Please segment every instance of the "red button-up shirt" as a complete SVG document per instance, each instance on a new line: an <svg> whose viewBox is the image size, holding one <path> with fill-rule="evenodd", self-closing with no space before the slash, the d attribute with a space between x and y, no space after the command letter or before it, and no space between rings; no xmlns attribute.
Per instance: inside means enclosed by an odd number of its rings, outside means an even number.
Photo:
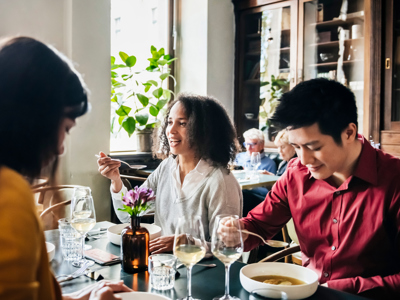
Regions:
<svg viewBox="0 0 400 300"><path fill-rule="evenodd" d="M301 248L303 265L317 272L320 284L327 282L329 287L363 295L378 299L400 299L400 160L372 147L363 137L359 136L363 147L354 174L350 177L338 188L330 184L328 180L318 180L312 177L307 168L296 158L289 163L287 170L276 183L266 197L265 201L252 210L247 217L242 219L247 230L255 232L266 238L272 238L292 217ZM245 243L245 250L249 250L260 244L260 239L250 236Z"/></svg>

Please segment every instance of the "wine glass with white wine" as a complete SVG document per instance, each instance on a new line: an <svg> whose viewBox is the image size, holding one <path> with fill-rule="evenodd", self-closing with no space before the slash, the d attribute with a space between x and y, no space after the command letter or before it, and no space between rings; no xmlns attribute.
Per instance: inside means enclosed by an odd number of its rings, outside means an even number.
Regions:
<svg viewBox="0 0 400 300"><path fill-rule="evenodd" d="M178 222L176 227L174 243L173 250L174 248L174 255L179 259L181 263L185 265L187 269L187 286L188 296L181 300L195 300L191 294L191 275L192 267L204 257L206 252L207 246L205 241L204 234L203 225L199 216L189 217L182 216L178 220Z"/></svg>
<svg viewBox="0 0 400 300"><path fill-rule="evenodd" d="M243 250L243 241L240 228L239 217L236 215L217 215L211 241L211 248L213 255L219 259L225 266L225 295L213 298L213 300L240 300L239 298L229 295L229 272L231 264L241 257ZM221 230L222 227L229 228L229 230ZM229 222L231 226L227 226Z"/></svg>
<svg viewBox="0 0 400 300"><path fill-rule="evenodd" d="M76 267L80 267L86 263L90 266L94 264L94 261L89 261L85 259L84 251L85 239L87 233L95 226L96 222L95 210L92 196L91 195L91 191L89 187L75 187L73 195L71 205L71 226L80 234L81 238L81 258L71 264Z"/></svg>

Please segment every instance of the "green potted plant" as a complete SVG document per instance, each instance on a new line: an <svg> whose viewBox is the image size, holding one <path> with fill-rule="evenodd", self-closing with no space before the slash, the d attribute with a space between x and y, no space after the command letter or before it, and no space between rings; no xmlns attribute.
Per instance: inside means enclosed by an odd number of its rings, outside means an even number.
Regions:
<svg viewBox="0 0 400 300"><path fill-rule="evenodd" d="M277 78L272 74L270 81L263 81L260 83L260 87L264 87L264 93L261 92L260 113L259 112L260 123L265 122L265 126L260 129L263 131L267 130L269 140L273 141L272 140L273 136L273 132L271 124L269 119L273 114L279 102L279 100L283 93L286 92L289 86L289 80ZM269 89L267 88L269 84Z"/></svg>
<svg viewBox="0 0 400 300"><path fill-rule="evenodd" d="M166 103L171 100L173 93L170 89L166 87L168 77L172 78L175 84L175 78L170 74L171 70L170 65L176 59L165 53L164 48L158 50L153 46L151 46L151 57L147 59L150 63L145 70L137 71L133 69L137 61L136 57L123 52L118 52L122 63L116 63L116 58L111 55L111 99L113 111L113 116L111 122L111 133L119 132L122 129L126 131L129 137L135 132L138 140L138 152L151 152L151 135L153 130L159 121L160 116Z"/></svg>

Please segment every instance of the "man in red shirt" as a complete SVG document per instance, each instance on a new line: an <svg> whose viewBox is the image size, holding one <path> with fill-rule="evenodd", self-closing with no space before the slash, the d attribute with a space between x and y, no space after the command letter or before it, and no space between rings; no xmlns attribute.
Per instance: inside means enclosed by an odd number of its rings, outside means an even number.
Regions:
<svg viewBox="0 0 400 300"><path fill-rule="evenodd" d="M288 130L290 144L295 147L298 158L291 160L286 171L267 195L265 200L240 221L243 227L268 239L272 237L292 218L294 222L302 253L303 265L317 272L320 284L336 289L359 294L375 299L400 299L400 160L372 147L366 139L357 133L357 109L353 93L341 84L323 79L315 79L298 84L293 90L283 95L271 121ZM246 252L260 244L260 240L253 236L244 236Z"/></svg>

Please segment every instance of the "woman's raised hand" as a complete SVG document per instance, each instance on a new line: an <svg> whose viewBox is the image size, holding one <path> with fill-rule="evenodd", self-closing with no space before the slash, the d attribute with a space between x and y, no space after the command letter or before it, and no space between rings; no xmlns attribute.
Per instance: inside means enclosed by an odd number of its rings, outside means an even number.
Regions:
<svg viewBox="0 0 400 300"><path fill-rule="evenodd" d="M112 181L112 189L114 192L118 192L121 190L122 186L122 182L120 177L119 168L122 164L118 160L114 160L109 157L105 155L105 153L101 152L99 153L100 157L97 161L98 166L98 170L100 174L109 179Z"/></svg>

